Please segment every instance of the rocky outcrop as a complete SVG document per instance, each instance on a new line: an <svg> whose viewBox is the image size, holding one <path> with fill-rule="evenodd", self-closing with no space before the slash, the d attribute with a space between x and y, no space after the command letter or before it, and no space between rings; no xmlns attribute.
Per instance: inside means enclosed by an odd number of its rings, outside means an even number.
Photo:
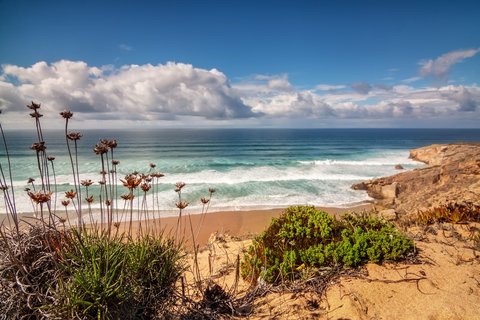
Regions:
<svg viewBox="0 0 480 320"><path fill-rule="evenodd" d="M368 195L372 197L377 205L387 209L394 209L396 213L401 215L410 214L446 203L467 201L476 203L480 203L480 143L457 143L455 144L438 144L411 150L410 158L414 160L424 162L426 167L400 173L392 176L375 179L359 183L351 187L356 190L366 190Z"/></svg>

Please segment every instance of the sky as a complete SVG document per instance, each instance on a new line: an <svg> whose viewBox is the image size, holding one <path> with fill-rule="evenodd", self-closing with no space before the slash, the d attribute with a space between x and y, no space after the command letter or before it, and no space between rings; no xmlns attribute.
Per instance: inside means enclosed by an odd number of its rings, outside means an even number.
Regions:
<svg viewBox="0 0 480 320"><path fill-rule="evenodd" d="M342 128L347 127L414 128L480 128L480 1L300 1L265 0L197 1L176 0L166 1L59 1L0 0L0 121L5 128L32 127L26 106L31 100L42 104L44 126L55 128L64 125L58 113L67 108L75 114L71 124L80 128L245 127Z"/></svg>

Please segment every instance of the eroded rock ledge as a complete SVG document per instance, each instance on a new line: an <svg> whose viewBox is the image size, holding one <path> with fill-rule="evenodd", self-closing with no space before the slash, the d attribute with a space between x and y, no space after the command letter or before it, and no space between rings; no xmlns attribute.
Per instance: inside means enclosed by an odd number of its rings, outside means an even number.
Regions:
<svg viewBox="0 0 480 320"><path fill-rule="evenodd" d="M421 168L400 173L392 176L369 180L353 185L352 188L356 190L365 190L375 200L375 204L381 207L394 210L399 215L411 214L446 203L468 201L480 204L480 143L456 143L452 144L437 144L411 150L410 159L426 163L427 167Z"/></svg>

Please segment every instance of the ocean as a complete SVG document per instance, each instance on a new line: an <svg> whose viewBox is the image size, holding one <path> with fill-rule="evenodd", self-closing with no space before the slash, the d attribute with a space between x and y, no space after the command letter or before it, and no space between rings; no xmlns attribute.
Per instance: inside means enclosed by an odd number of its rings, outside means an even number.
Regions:
<svg viewBox="0 0 480 320"><path fill-rule="evenodd" d="M191 213L201 212L200 198L208 195L208 188L216 188L209 211L258 209L302 205L333 206L346 207L356 205L370 200L365 191L353 191L350 185L365 180L399 173L393 166L400 164L406 169L420 168L423 164L408 159L410 149L436 143L480 141L480 129L157 129L153 130L86 130L79 141L78 156L81 179L90 179L96 183L89 191L94 195L99 192L100 169L100 157L93 152L94 145L102 138L116 139L118 143L114 156L119 161L118 176L122 177L134 171L149 173L151 162L156 165L154 170L166 174L161 179L155 197L147 201L157 201L164 215L172 215L176 213L175 202L179 199L174 190L176 183L181 181L187 183L182 193L184 199L190 203L188 207ZM38 187L38 171L35 153L30 147L37 140L34 131L5 131L12 164L13 177L18 212L30 212L34 209L24 189L32 186L27 184L28 178L35 178ZM57 157L54 161L57 185L57 203L64 199L64 191L72 189L71 168L62 131L44 131L48 155ZM7 165L4 149L2 145L0 156L1 166L6 173ZM126 189L121 185L118 194L127 193ZM2 200L1 213L5 213L5 207Z"/></svg>

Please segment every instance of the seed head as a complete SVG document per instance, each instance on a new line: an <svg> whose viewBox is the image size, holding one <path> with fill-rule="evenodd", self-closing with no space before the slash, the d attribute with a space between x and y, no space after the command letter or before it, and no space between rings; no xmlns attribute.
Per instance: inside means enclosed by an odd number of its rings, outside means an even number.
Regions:
<svg viewBox="0 0 480 320"><path fill-rule="evenodd" d="M49 156L48 155L47 160L52 162L53 160L54 162L55 158L54 156Z"/></svg>
<svg viewBox="0 0 480 320"><path fill-rule="evenodd" d="M133 200L134 196L133 194L123 194L125 195L121 195L121 198L126 201Z"/></svg>
<svg viewBox="0 0 480 320"><path fill-rule="evenodd" d="M93 184L92 180L88 179L89 180L83 180L81 181L81 185L87 187L92 185Z"/></svg>
<svg viewBox="0 0 480 320"><path fill-rule="evenodd" d="M88 202L86 203L92 203L94 200L93 194L92 196L87 197L84 199Z"/></svg>
<svg viewBox="0 0 480 320"><path fill-rule="evenodd" d="M121 162L118 160L112 160L112 164L115 165L117 165Z"/></svg>
<svg viewBox="0 0 480 320"><path fill-rule="evenodd" d="M140 177L136 177L136 175L131 174L126 176L125 175L125 180L120 179L124 186L125 187L131 190L137 188L140 184L142 182L142 178Z"/></svg>
<svg viewBox="0 0 480 320"><path fill-rule="evenodd" d="M59 114L65 119L69 119L72 118L73 114L73 113L68 110L65 110Z"/></svg>
<svg viewBox="0 0 480 320"><path fill-rule="evenodd" d="M210 188L208 189L210 194L212 194L216 192L216 189L212 188Z"/></svg>
<svg viewBox="0 0 480 320"><path fill-rule="evenodd" d="M175 192L180 192L182 188L186 185L184 182L177 182L175 186Z"/></svg>
<svg viewBox="0 0 480 320"><path fill-rule="evenodd" d="M28 177L27 184L30 184L34 182L35 180L35 179L30 177L29 179Z"/></svg>
<svg viewBox="0 0 480 320"><path fill-rule="evenodd" d="M31 149L36 151L37 152L41 152L46 150L45 142L43 141L39 141L41 142L37 142L33 144L32 143Z"/></svg>
<svg viewBox="0 0 480 320"><path fill-rule="evenodd" d="M156 167L156 165L157 164L151 163L149 165L151 169L152 167L152 169Z"/></svg>
<svg viewBox="0 0 480 320"><path fill-rule="evenodd" d="M66 207L70 204L70 200L63 200L62 203L62 205Z"/></svg>
<svg viewBox="0 0 480 320"><path fill-rule="evenodd" d="M141 186L141 188L144 192L148 192L150 190L151 186L151 185L147 183L143 183Z"/></svg>
<svg viewBox="0 0 480 320"><path fill-rule="evenodd" d="M104 154L108 152L108 147L105 145L101 143L97 143L93 149L94 153L98 155Z"/></svg>
<svg viewBox="0 0 480 320"><path fill-rule="evenodd" d="M70 140L75 141L79 140L82 136L82 134L78 132L72 132L67 134L67 138Z"/></svg>
<svg viewBox="0 0 480 320"><path fill-rule="evenodd" d="M209 199L202 197L201 199L201 203L205 205L206 204L210 201Z"/></svg>
<svg viewBox="0 0 480 320"><path fill-rule="evenodd" d="M32 100L31 105L27 105L27 109L28 108L35 111L41 107L41 104L34 103Z"/></svg>
<svg viewBox="0 0 480 320"><path fill-rule="evenodd" d="M73 190L71 190L66 192L65 191L65 196L66 198L71 199L75 198L76 194L77 193Z"/></svg>
<svg viewBox="0 0 480 320"><path fill-rule="evenodd" d="M38 119L39 118L43 117L43 115L39 113L39 112L35 110L35 112L31 113L30 114L31 117L34 118Z"/></svg>
<svg viewBox="0 0 480 320"><path fill-rule="evenodd" d="M6 185L1 185L0 188L1 191L5 191L8 190L9 187Z"/></svg>
<svg viewBox="0 0 480 320"><path fill-rule="evenodd" d="M185 201L179 201L176 203L176 207L181 210L186 208L187 207L189 203Z"/></svg>
<svg viewBox="0 0 480 320"><path fill-rule="evenodd" d="M29 192L27 193L32 200L37 204L49 202L51 198L51 192L40 191L36 193Z"/></svg>

